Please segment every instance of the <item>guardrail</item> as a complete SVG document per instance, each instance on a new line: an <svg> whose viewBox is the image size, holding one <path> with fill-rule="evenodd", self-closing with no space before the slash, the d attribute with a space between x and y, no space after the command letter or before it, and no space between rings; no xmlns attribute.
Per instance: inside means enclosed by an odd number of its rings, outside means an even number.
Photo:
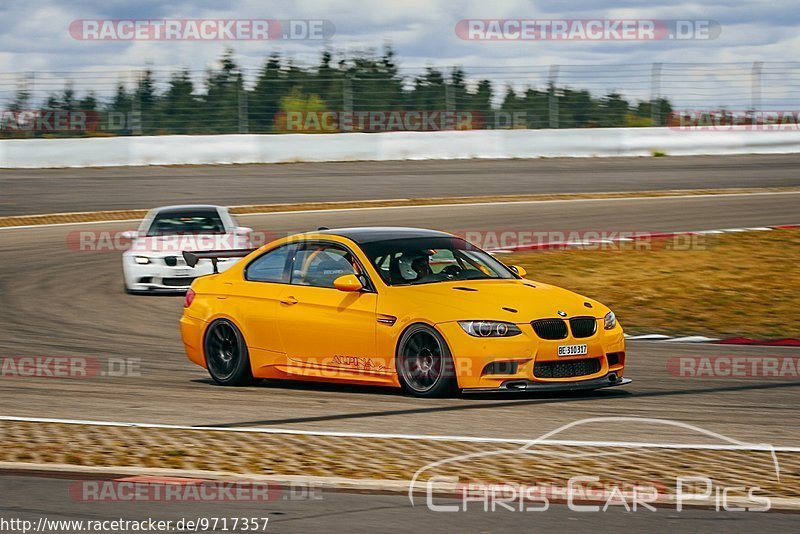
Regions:
<svg viewBox="0 0 800 534"><path fill-rule="evenodd" d="M722 130L655 128L564 129L558 130L494 130L468 131L361 133L314 135L297 134L277 135L240 134L205 136L146 136L103 138L0 140L0 168L36 168L155 165L364 161L491 158L586 157L673 155L717 155L755 153L800 153L800 129L757 130L743 125Z"/></svg>

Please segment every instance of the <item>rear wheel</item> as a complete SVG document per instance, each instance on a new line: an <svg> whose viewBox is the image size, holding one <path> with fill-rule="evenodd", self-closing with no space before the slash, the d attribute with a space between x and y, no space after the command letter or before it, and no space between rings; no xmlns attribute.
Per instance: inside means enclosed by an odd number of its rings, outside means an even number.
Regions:
<svg viewBox="0 0 800 534"><path fill-rule="evenodd" d="M253 377L247 348L242 335L236 326L228 320L221 319L212 323L206 331L204 343L204 350L207 368L210 375L217 384L228 386L242 386L253 385L261 381Z"/></svg>
<svg viewBox="0 0 800 534"><path fill-rule="evenodd" d="M404 389L412 395L420 397L435 397L449 395L455 392L457 386L451 354L444 339L435 329L427 325L419 324L411 327L403 334L398 345L396 360L398 377Z"/></svg>

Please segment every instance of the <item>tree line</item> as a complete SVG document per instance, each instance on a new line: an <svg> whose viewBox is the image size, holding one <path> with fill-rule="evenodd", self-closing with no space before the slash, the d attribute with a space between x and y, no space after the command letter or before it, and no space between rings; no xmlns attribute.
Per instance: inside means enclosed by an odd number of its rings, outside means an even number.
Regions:
<svg viewBox="0 0 800 534"><path fill-rule="evenodd" d="M92 135L131 135L258 133L279 133L293 131L286 119L287 113L318 114L326 112L366 114L370 112L461 112L475 119L468 128L568 128L666 125L673 108L667 99L632 102L615 92L600 96L593 95L587 90L562 86L529 87L521 91L510 86L498 87L488 78L468 84L466 72L460 67L444 70L430 67L410 78L400 74L394 49L387 46L379 53L362 53L336 60L330 51L324 51L316 65L304 66L277 55L267 57L251 85L246 86L242 70L229 49L224 52L217 68L207 71L202 84L196 84L188 70L173 71L160 89L152 70L145 69L130 88L120 81L112 98L102 103L92 91L79 97L68 81L63 90L48 97L43 105L46 110L78 110L96 115ZM10 111L30 109L31 95L21 87L8 107ZM28 135L84 135L88 132L39 131L34 128ZM5 136L19 134L7 120L0 127Z"/></svg>

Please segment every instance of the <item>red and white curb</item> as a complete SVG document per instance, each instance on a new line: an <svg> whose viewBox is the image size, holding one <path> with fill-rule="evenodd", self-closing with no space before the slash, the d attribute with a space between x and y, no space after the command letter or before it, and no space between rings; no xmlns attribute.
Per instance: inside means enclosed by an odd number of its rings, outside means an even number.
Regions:
<svg viewBox="0 0 800 534"><path fill-rule="evenodd" d="M721 234L779 230L800 228L800 224L733 228L708 230L669 232L636 233L615 237L596 239L584 239L561 241L556 241L492 248L486 251L493 253L505 253L538 250L559 249L570 247L578 247L658 239L667 239L685 236L716 235Z"/></svg>
<svg viewBox="0 0 800 534"><path fill-rule="evenodd" d="M659 334L653 334L631 335L625 334L626 340L639 341L649 341L673 343L705 343L727 345L773 346L774 347L800 347L800 338L785 338L766 340L761 340L743 337L723 338L714 338L696 335L692 336L671 336Z"/></svg>

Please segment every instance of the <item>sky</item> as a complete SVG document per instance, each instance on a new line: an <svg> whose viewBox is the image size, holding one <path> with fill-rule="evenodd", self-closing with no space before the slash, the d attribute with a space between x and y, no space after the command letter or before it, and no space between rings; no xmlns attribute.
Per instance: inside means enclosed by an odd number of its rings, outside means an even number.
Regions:
<svg viewBox="0 0 800 534"><path fill-rule="evenodd" d="M621 72L620 78L609 82L611 88L651 91L651 63L706 63L696 74L698 83L723 83L728 76L743 90L753 62L795 61L800 45L798 0L685 2L580 0L572 2L507 0L450 2L441 0L364 1L302 0L161 1L99 0L1 0L0 9L0 93L14 79L34 71L40 80L69 76L79 79L84 72L108 72L119 78L118 72L147 66L157 69L186 68L200 72L215 65L225 47L232 47L240 65L248 69L258 69L273 52L306 64L314 64L325 47L338 55L382 47L387 42L395 48L399 64L410 71L427 66L463 65L468 72L514 83L542 84L550 72L549 65L585 65L581 68L561 67L560 77L567 82L601 83L596 73ZM117 20L232 19L322 20L336 29L330 39L279 41L179 41L149 40L105 41L76 39L70 32L72 22L85 19ZM622 19L716 21L720 34L714 39L634 41L467 40L456 33L458 21L469 19L614 20ZM663 85L675 80L666 66ZM681 67L682 72L692 71L692 67Z"/></svg>

